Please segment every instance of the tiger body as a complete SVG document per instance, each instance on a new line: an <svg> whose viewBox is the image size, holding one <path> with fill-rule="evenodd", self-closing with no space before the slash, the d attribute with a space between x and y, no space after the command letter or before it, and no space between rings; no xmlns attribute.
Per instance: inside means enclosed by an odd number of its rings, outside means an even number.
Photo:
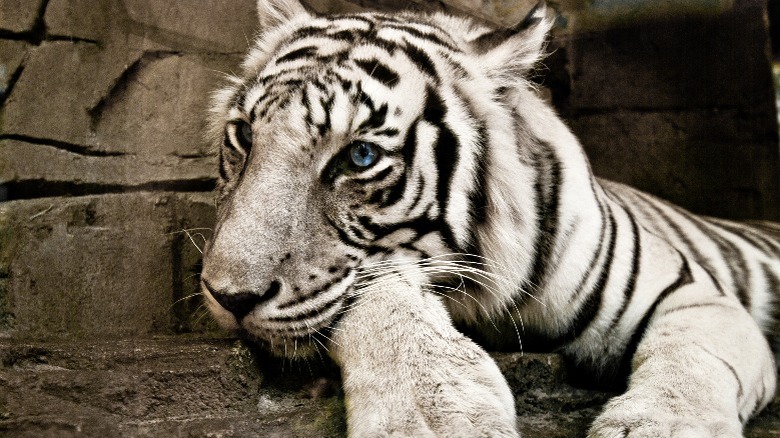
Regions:
<svg viewBox="0 0 780 438"><path fill-rule="evenodd" d="M512 394L485 351L453 329L452 320L477 329L493 346L522 345L523 339L534 339L536 346L563 353L595 380L614 382L629 376L626 392L609 403L590 431L591 436L740 436L743 424L775 396L775 361L765 337L774 335L776 294L780 292L780 234L775 224L748 225L699 217L629 187L595 178L577 139L523 77L541 57L550 22L536 9L522 31L496 31L445 15L368 13L314 18L293 0L259 1L264 30L232 84L216 95L211 125L220 145L219 220L204 256L203 285L210 309L222 326L238 330L280 354L299 357L325 348L343 369L350 435L515 436Z"/></svg>

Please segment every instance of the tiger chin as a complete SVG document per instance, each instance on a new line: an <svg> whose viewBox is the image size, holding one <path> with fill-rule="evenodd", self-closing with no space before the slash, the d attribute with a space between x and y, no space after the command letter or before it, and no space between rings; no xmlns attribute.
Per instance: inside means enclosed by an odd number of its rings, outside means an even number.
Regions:
<svg viewBox="0 0 780 438"><path fill-rule="evenodd" d="M624 384L625 391L609 402L588 431L589 437L741 437L744 424L773 399L776 386L775 359L766 337L774 333L774 303L780 290L780 226L768 222L745 224L698 216L635 189L594 177L579 142L526 78L543 55L552 21L542 3L515 29L495 29L444 14L374 13L316 16L293 0L258 1L261 31L237 76L214 97L209 130L219 151L218 214L213 236L204 253L202 284L209 308L219 322L289 358L327 352L343 370L349 436L518 436L513 394L486 351L453 327L464 323L494 342L487 347L516 345L529 336L546 350L560 353L594 381Z"/></svg>

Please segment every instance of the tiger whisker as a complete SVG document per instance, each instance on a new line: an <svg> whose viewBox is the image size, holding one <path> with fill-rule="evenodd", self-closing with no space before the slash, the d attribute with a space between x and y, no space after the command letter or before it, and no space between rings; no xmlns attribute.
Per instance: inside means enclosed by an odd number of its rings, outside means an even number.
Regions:
<svg viewBox="0 0 780 438"><path fill-rule="evenodd" d="M190 299L194 297L203 295L203 293L201 292L195 292L197 293L193 293L181 298L175 301L171 304L171 308L180 302Z"/></svg>

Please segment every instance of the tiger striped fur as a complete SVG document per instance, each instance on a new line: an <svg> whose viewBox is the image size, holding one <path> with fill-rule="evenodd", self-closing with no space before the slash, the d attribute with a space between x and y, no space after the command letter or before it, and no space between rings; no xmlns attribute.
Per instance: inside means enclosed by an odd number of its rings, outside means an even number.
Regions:
<svg viewBox="0 0 780 438"><path fill-rule="evenodd" d="M410 13L313 16L294 0L258 1L262 32L232 83L216 95L211 121L213 136L220 146L218 222L204 255L202 281L209 308L223 327L235 329L280 354L295 357L326 349L343 369L350 436L517 436L512 395L494 363L480 347L453 328L453 321L463 324L492 347L520 343L563 353L589 378L609 383L628 380L624 393L610 401L589 432L590 437L740 437L744 423L774 397L777 370L767 339L776 335L776 294L780 292L780 228L776 223L746 224L696 216L642 192L594 177L579 142L525 77L542 56L551 23L541 5L515 30L492 30L462 18Z"/></svg>

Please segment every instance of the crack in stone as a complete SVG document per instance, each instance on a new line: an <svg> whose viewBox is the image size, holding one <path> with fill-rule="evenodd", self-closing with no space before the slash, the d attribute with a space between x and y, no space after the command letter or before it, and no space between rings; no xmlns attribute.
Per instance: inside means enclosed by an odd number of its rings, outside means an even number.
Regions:
<svg viewBox="0 0 780 438"><path fill-rule="evenodd" d="M50 0L43 0L39 8L35 20L31 29L23 32L15 32L7 30L0 30L0 39L19 40L38 45L46 38L46 27L44 19L46 9Z"/></svg>
<svg viewBox="0 0 780 438"><path fill-rule="evenodd" d="M14 140L32 144L48 146L84 156L101 157L134 156L136 155L124 152L95 150L83 145L66 142L65 141L34 137L25 135L15 134L4 134L0 136L0 140Z"/></svg>
<svg viewBox="0 0 780 438"><path fill-rule="evenodd" d="M8 85L0 90L0 108L2 108L5 103L7 99L11 94L15 85L20 77L24 69L25 66L26 54L21 62L11 75L8 81Z"/></svg>
<svg viewBox="0 0 780 438"><path fill-rule="evenodd" d="M4 201L23 200L49 197L70 196L81 196L124 193L147 192L212 192L216 184L216 179L207 177L182 180L171 180L155 181L133 185L90 183L84 183L73 181L50 181L40 179L0 183L0 189L4 189L5 193Z"/></svg>
<svg viewBox="0 0 780 438"><path fill-rule="evenodd" d="M97 40L87 38L65 35L46 34L45 41L59 41L70 42L75 44L79 43L96 45L100 45L100 42Z"/></svg>
<svg viewBox="0 0 780 438"><path fill-rule="evenodd" d="M145 67L158 60L173 56L181 56L182 52L158 50L160 51L145 51L138 58L125 68L123 72L118 76L109 89L100 99L96 104L87 110L87 113L90 118L90 128L92 132L96 131L106 110L112 106L114 102L122 96L127 89L129 85L139 74Z"/></svg>

